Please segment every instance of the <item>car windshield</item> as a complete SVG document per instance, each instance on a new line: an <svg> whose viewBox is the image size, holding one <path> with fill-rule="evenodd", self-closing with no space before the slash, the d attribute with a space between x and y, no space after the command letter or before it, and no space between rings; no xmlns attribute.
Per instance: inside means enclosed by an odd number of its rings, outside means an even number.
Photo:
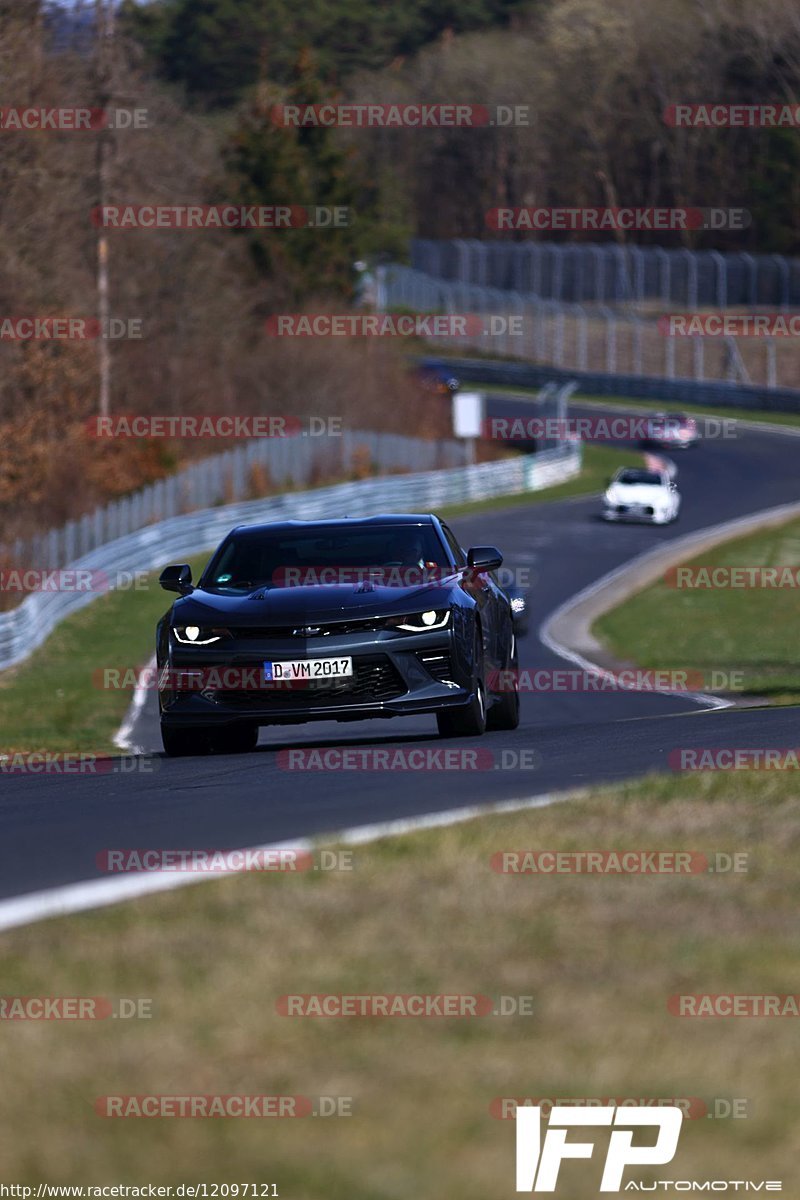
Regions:
<svg viewBox="0 0 800 1200"><path fill-rule="evenodd" d="M423 570L449 566L447 554L434 527L430 525L385 525L360 529L332 528L274 532L262 530L243 531L234 535L218 552L203 575L202 587L214 590L247 590L257 587L275 587L312 584L354 583L374 575L388 582L404 583L404 577L390 574L396 568Z"/></svg>
<svg viewBox="0 0 800 1200"><path fill-rule="evenodd" d="M674 414L660 414L651 419L651 426L659 428L665 428L668 430L676 430L685 427L690 424L690 418L685 414Z"/></svg>
<svg viewBox="0 0 800 1200"><path fill-rule="evenodd" d="M661 485L662 481L661 477L658 473L641 469L628 469L620 472L615 481L616 483L624 485Z"/></svg>

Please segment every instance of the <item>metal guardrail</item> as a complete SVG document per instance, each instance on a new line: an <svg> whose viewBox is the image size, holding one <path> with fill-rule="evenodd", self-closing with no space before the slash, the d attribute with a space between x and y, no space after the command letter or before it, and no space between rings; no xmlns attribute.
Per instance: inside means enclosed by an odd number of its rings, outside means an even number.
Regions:
<svg viewBox="0 0 800 1200"><path fill-rule="evenodd" d="M454 469L369 479L315 490L238 503L169 518L108 542L70 564L71 569L104 573L109 580L159 568L170 561L182 561L216 545L235 525L265 521L367 516L377 512L434 511L441 507L546 487L574 476L580 469L583 454L580 444L570 444L552 451ZM46 639L58 623L97 598L97 591L56 591L31 594L19 607L0 615L0 670L25 660Z"/></svg>
<svg viewBox="0 0 800 1200"><path fill-rule="evenodd" d="M419 471L454 467L467 464L466 445L456 440L425 440L410 436L372 431L344 430L339 436L254 438L222 453L210 456L117 501L107 504L80 519L27 540L20 539L0 548L0 559L5 555L15 565L47 570L60 568L112 540L119 539L150 524L214 505L245 500L258 493L253 476L268 477L276 488L310 487L321 478L341 477L365 466L379 475L406 469L411 462Z"/></svg>
<svg viewBox="0 0 800 1200"><path fill-rule="evenodd" d="M524 359L565 372L590 372L699 383L712 382L778 389L778 375L800 390L800 356L792 338L770 336L757 338L665 336L659 329L657 316L629 309L615 309L602 302L593 306L550 301L529 293L444 280L397 264L380 267L380 307L426 313L491 315L498 332L487 329L439 338L438 343L457 351L472 349L497 356Z"/></svg>
<svg viewBox="0 0 800 1200"><path fill-rule="evenodd" d="M419 359L422 364L430 368L444 367L465 385L475 386L479 390L494 386L530 389L539 389L551 382L563 385L572 382L584 394L620 398L657 400L668 406L695 405L713 409L726 408L781 413L800 413L800 390L786 389L766 389L714 381L668 380L664 378L560 369L533 363L501 361L476 358L437 358L434 354Z"/></svg>
<svg viewBox="0 0 800 1200"><path fill-rule="evenodd" d="M562 244L542 241L510 242L469 239L436 240L414 239L411 246L411 267L444 280L534 294L540 298L563 302L680 304L693 308L705 305L721 308L735 306L788 308L800 304L800 259L742 252L695 251L646 246L608 244Z"/></svg>

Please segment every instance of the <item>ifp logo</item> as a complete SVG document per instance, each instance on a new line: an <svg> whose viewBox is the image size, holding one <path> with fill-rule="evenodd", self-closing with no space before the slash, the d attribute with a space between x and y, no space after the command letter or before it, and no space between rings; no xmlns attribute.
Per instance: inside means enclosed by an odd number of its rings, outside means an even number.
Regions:
<svg viewBox="0 0 800 1200"><path fill-rule="evenodd" d="M655 1109L609 1106L586 1108L571 1106L553 1106L543 1144L541 1137L541 1109L537 1107L518 1107L516 1117L516 1192L554 1192L561 1163L565 1159L587 1159L592 1157L594 1147L591 1142L567 1142L567 1132L572 1127L613 1126L600 1187L600 1192L620 1192L625 1166L667 1164L675 1157L683 1114L679 1107L667 1106ZM658 1137L653 1145L633 1146L633 1127L658 1126Z"/></svg>

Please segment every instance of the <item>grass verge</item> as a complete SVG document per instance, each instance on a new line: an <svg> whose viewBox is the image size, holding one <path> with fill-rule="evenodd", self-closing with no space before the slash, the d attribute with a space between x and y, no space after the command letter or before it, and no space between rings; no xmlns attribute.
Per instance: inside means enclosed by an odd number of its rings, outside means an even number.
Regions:
<svg viewBox="0 0 800 1200"><path fill-rule="evenodd" d="M112 742L132 699L131 690L111 690L101 687L96 673L104 667L126 669L143 665L154 652L154 633L157 620L169 609L170 596L157 586L157 573L153 573L141 590L111 591L61 623L27 661L0 673L0 752L31 751L118 753ZM191 562L195 578L208 559L206 555Z"/></svg>
<svg viewBox="0 0 800 1200"><path fill-rule="evenodd" d="M152 999L151 1020L0 1022L4 1086L0 1092L4 1176L21 1183L272 1182L291 1200L393 1200L413 1196L476 1199L513 1194L514 1124L489 1115L497 1097L743 1099L745 1118L685 1121L676 1158L667 1168L629 1169L627 1179L792 1179L796 1101L796 1018L682 1019L667 1011L668 998L677 993L800 993L800 951L796 935L800 801L793 778L773 772L658 777L531 812L485 819L354 848L352 872L253 875L209 883L3 934L5 996L102 996ZM533 845L551 850L654 849L747 854L745 873L680 875L502 875L489 864L496 852ZM532 996L532 1015L467 1019L301 1019L277 1015L276 1000L287 993L388 993ZM294 1120L102 1119L92 1109L97 1096L219 1094L352 1097L352 1116ZM597 1197L605 1136L598 1132L594 1160L563 1165L559 1187L577 1200Z"/></svg>
<svg viewBox="0 0 800 1200"><path fill-rule="evenodd" d="M143 590L109 593L62 623L29 660L0 674L0 753L47 750L57 752L114 752L113 740L133 695L127 690L106 690L98 687L93 671L105 667L132 669L146 662L153 652L155 623L169 606L170 597L157 586L157 574L152 574ZM560 499L599 490L614 468L639 457L605 447L586 447L584 470L572 481L538 492L498 498L445 510L448 515L458 516L505 508L510 505ZM207 559L207 555L192 562L195 579Z"/></svg>
<svg viewBox="0 0 800 1200"><path fill-rule="evenodd" d="M608 405L630 408L645 408L657 411L685 412L695 416L758 422L779 426L800 428L800 413L787 413L711 405L703 406L670 401L608 396L595 396L576 393L572 398L575 402L595 404L599 406Z"/></svg>
<svg viewBox="0 0 800 1200"><path fill-rule="evenodd" d="M787 413L711 405L695 405L667 400L624 396L584 394L577 392L572 396L570 403L623 408L633 411L640 410L683 412L696 416L726 419L737 419L800 428L800 413ZM525 396L535 399L541 389L489 383L472 385L492 393Z"/></svg>
<svg viewBox="0 0 800 1200"><path fill-rule="evenodd" d="M792 634L797 622L797 588L743 587L676 587L663 580L639 593L598 620L593 631L619 660L636 662L641 667L668 670L702 670L714 690L731 691L772 704L800 704L800 646ZM790 567L800 578L800 521L795 520L779 527L732 540L687 562L689 568Z"/></svg>
<svg viewBox="0 0 800 1200"><path fill-rule="evenodd" d="M599 493L605 489L609 478L619 466L642 465L642 455L635 451L611 446L587 444L583 448L583 460L581 473L566 482L535 492L524 492L448 507L442 510L442 515L449 517L468 515L505 508L517 504L531 505Z"/></svg>

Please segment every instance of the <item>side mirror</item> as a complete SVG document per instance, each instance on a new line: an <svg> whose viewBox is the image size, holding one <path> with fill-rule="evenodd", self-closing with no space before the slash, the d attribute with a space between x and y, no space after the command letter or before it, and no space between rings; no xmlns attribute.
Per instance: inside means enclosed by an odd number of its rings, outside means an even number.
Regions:
<svg viewBox="0 0 800 1200"><path fill-rule="evenodd" d="M179 593L183 595L193 590L192 585L192 574L190 566L186 564L167 566L162 572L159 579L160 586L165 590Z"/></svg>
<svg viewBox="0 0 800 1200"><path fill-rule="evenodd" d="M489 572L497 569L502 565L503 557L501 553L497 548L489 546L470 547L467 556L468 567L478 572Z"/></svg>

